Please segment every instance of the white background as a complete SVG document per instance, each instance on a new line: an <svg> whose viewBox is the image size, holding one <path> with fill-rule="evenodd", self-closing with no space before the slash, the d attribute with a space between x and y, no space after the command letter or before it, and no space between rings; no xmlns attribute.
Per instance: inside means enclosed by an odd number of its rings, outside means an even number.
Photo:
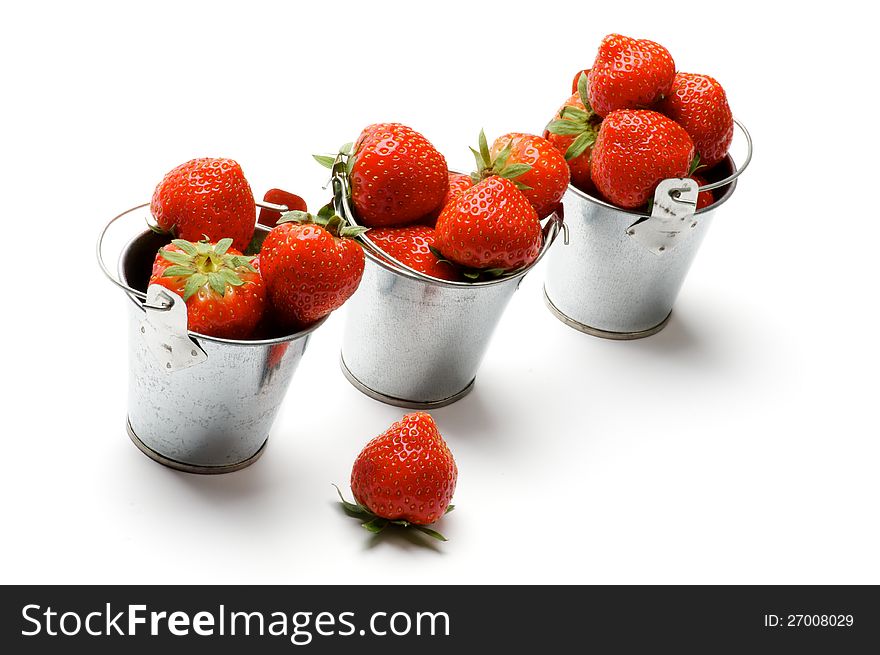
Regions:
<svg viewBox="0 0 880 655"><path fill-rule="evenodd" d="M575 582L880 583L877 290L876 55L868 19L844 4L691 4L674 11L657 3L580 3L142 3L17 3L6 7L0 28L3 80L0 165L6 244L2 330L3 362L2 582L406 582ZM670 49L680 70L710 73L725 85L735 114L751 128L756 144L755 160L733 197L719 212L665 331L650 339L617 344L567 329L544 309L541 297L543 265L529 275L504 316L470 397L433 413L460 466L455 512L438 526L451 541L426 547L396 534L373 538L337 509L331 481L346 485L352 462L362 445L403 413L358 394L337 368L344 308L314 335L262 459L247 471L205 478L173 472L143 457L125 436L127 361L126 300L98 272L91 249L100 227L117 212L147 200L163 172L194 156L229 156L240 161L256 193L281 186L322 205L325 174L308 156L353 139L364 125L377 121L401 121L425 133L455 167L468 168L476 132L539 131L568 94L572 72L590 65L601 36L611 31L658 40Z"/></svg>

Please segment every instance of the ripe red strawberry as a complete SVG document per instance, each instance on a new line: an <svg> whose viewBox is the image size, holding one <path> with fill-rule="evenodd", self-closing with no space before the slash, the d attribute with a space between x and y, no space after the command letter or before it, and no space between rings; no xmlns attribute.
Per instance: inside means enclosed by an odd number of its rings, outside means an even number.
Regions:
<svg viewBox="0 0 880 655"><path fill-rule="evenodd" d="M428 413L418 412L406 415L368 443L357 457L352 468L350 485L357 505L342 500L346 510L359 518L366 519L363 526L372 532L379 532L390 524L416 528L434 537L445 540L438 532L422 527L436 521L453 508L450 503L455 490L458 472L452 453L440 434L432 417Z"/></svg>
<svg viewBox="0 0 880 655"><path fill-rule="evenodd" d="M714 78L704 75L677 73L670 92L656 109L681 125L691 136L700 159L700 164L711 167L723 160L727 153L732 141L734 128L733 118L724 89Z"/></svg>
<svg viewBox="0 0 880 655"><path fill-rule="evenodd" d="M423 273L437 278L454 281L460 280L461 276L458 270L448 262L440 260L430 249L435 246L435 230L429 226L423 225L413 225L395 228L372 228L368 234L369 239L385 252L411 268Z"/></svg>
<svg viewBox="0 0 880 655"><path fill-rule="evenodd" d="M642 206L651 198L658 183L665 178L680 178L688 175L694 154L694 145L684 128L661 114L648 110L620 110L612 113L604 119L592 152L591 173L593 181L600 192L611 202L620 207L634 209Z"/></svg>
<svg viewBox="0 0 880 655"><path fill-rule="evenodd" d="M497 171L500 176L505 177L504 170L508 170L514 165L521 165L529 167L515 177L515 183L532 205L540 219L545 218L557 208L570 181L570 172L564 156L545 138L534 135L519 133L510 133L497 138L490 149L490 159L484 169L476 174L477 178L489 176Z"/></svg>
<svg viewBox="0 0 880 655"><path fill-rule="evenodd" d="M459 265L473 269L487 269L492 273L508 271L525 266L536 259L542 246L542 230L537 214L522 192L518 190L512 181L498 176L493 176L485 179L466 191L443 209L437 221L436 230L436 247L447 259Z"/></svg>
<svg viewBox="0 0 880 655"><path fill-rule="evenodd" d="M587 96L587 75L581 72L578 79L576 92L565 102L545 129L544 136L556 149L563 153L570 169L570 183L588 193L595 193L590 174L590 161L592 149L602 120L590 107Z"/></svg>
<svg viewBox="0 0 880 655"><path fill-rule="evenodd" d="M714 194L712 190L702 191L698 194L696 209L699 210L709 206L715 202ZM703 186L709 183L707 181L703 176L692 174L689 177L697 182L698 186Z"/></svg>
<svg viewBox="0 0 880 655"><path fill-rule="evenodd" d="M155 190L151 202L151 212L160 230L185 240L196 241L207 238L210 242L229 237L233 239L233 247L243 251L248 245L255 229L256 213L252 191L238 163L230 159L216 158L199 158L181 164L166 174Z"/></svg>
<svg viewBox="0 0 880 655"><path fill-rule="evenodd" d="M342 305L357 290L364 268L364 255L360 245L351 237L364 232L363 228L347 227L342 219L334 215L328 205L316 216L298 211L285 213L276 227L271 230L263 243L260 253L260 269L265 281L274 316L278 322L287 327L302 327L320 319Z"/></svg>
<svg viewBox="0 0 880 655"><path fill-rule="evenodd" d="M449 171L448 176L449 184L449 188L442 205L423 220L419 222L434 227L436 220L443 208L467 189L474 185L470 176Z"/></svg>
<svg viewBox="0 0 880 655"><path fill-rule="evenodd" d="M465 191L473 186L474 183L471 178L467 175L456 173L450 171L448 175L449 185L448 191L443 203L443 207L454 199L461 195Z"/></svg>
<svg viewBox="0 0 880 655"><path fill-rule="evenodd" d="M448 173L445 159L424 136L408 127L395 123L369 125L360 135L351 156L350 175L352 200L361 223L369 227L398 226L419 221L439 209L448 192Z"/></svg>
<svg viewBox="0 0 880 655"><path fill-rule="evenodd" d="M604 118L617 109L628 109L647 108L659 101L670 92L675 74L675 64L668 50L655 42L643 39L635 39L615 34L605 36L600 45L598 53L589 75L589 98L594 111Z"/></svg>
<svg viewBox="0 0 880 655"><path fill-rule="evenodd" d="M287 206L287 211L299 211L308 212L305 200L299 196L280 189L273 189L267 191L264 196L263 200L268 203ZM275 226L281 217L281 212L261 207L259 211L258 223L267 227L271 228Z"/></svg>
<svg viewBox="0 0 880 655"><path fill-rule="evenodd" d="M246 257L232 247L232 239L226 238L216 243L200 242L195 243L179 239L173 240L170 245L160 249L155 259L149 284L162 285L183 298L187 307L188 329L199 334L231 339L250 339L264 314L266 306L266 292L263 280L251 257Z"/></svg>

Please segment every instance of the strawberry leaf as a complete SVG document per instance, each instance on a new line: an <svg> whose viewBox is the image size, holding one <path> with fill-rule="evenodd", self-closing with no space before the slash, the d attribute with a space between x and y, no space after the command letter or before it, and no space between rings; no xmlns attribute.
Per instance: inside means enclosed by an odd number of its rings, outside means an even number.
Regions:
<svg viewBox="0 0 880 655"><path fill-rule="evenodd" d="M364 508L360 505L346 501L337 485L331 483L334 488L336 489L342 505L345 510L357 515L362 515L371 514Z"/></svg>
<svg viewBox="0 0 880 655"><path fill-rule="evenodd" d="M225 296L226 285L221 275L216 272L207 273L208 283L211 289L221 296Z"/></svg>
<svg viewBox="0 0 880 655"><path fill-rule="evenodd" d="M374 514L362 505L349 502L343 496L338 486L334 484L332 485L336 490L344 511L350 516L360 519L368 519L361 524L364 528L372 533L377 534L381 532L389 525L394 525L405 529L414 528L425 534L441 541L448 541L443 535L436 531L425 526L412 523L403 519L391 520L379 517ZM449 513L455 506L449 505L445 513Z"/></svg>
<svg viewBox="0 0 880 655"><path fill-rule="evenodd" d="M335 157L326 155L312 155L315 160L321 165L328 169L332 169L335 161Z"/></svg>
<svg viewBox="0 0 880 655"><path fill-rule="evenodd" d="M347 225L341 229L339 236L344 238L346 237L351 238L359 236L369 231L369 228L362 226L355 226Z"/></svg>
<svg viewBox="0 0 880 655"><path fill-rule="evenodd" d="M255 231L251 240L244 252L245 255L255 255L259 253L265 240L268 235L268 231L256 230Z"/></svg>
<svg viewBox="0 0 880 655"><path fill-rule="evenodd" d="M499 176L508 179L513 179L528 172L533 168L530 165L521 163L516 163L508 166L498 173Z"/></svg>
<svg viewBox="0 0 880 655"><path fill-rule="evenodd" d="M433 538L444 542L448 541L447 538L440 533L425 526L421 525L417 525L413 524L412 527L427 535L431 536Z"/></svg>
<svg viewBox="0 0 880 655"><path fill-rule="evenodd" d="M499 170L503 169L506 165L512 151L513 143L513 139L509 139L503 149L498 154L492 164L492 168Z"/></svg>
<svg viewBox="0 0 880 655"><path fill-rule="evenodd" d="M234 271L227 269L223 269L217 273L221 278L225 285L233 286L235 287L242 286L244 282Z"/></svg>
<svg viewBox="0 0 880 655"><path fill-rule="evenodd" d="M596 139L596 134L593 132L584 132L577 137L570 145L565 154L565 159L569 161L578 157L584 153L586 149L594 144Z"/></svg>
<svg viewBox="0 0 880 655"><path fill-rule="evenodd" d="M700 157L699 153L696 153L691 163L689 168L688 175L692 175L700 166Z"/></svg>
<svg viewBox="0 0 880 655"><path fill-rule="evenodd" d="M174 264L185 266L192 264L192 257L183 253L174 251L170 251L163 248L159 250L159 254L166 260Z"/></svg>
<svg viewBox="0 0 880 655"><path fill-rule="evenodd" d="M580 100L590 113L593 113L591 105L589 101L588 92L588 75L582 72L578 78L577 89Z"/></svg>
<svg viewBox="0 0 880 655"><path fill-rule="evenodd" d="M167 231L161 228L156 224L148 220L146 222L148 227L154 234L163 235L163 236L167 235L172 231Z"/></svg>
<svg viewBox="0 0 880 655"><path fill-rule="evenodd" d="M332 201L331 203L326 204L319 209L317 216L320 220L325 222L331 219L335 213L334 207Z"/></svg>
<svg viewBox="0 0 880 655"><path fill-rule="evenodd" d="M585 123L590 119L591 115L585 111L573 106L564 106L560 113L560 117L576 121Z"/></svg>
<svg viewBox="0 0 880 655"><path fill-rule="evenodd" d="M362 528L363 527L370 532L376 534L382 531L389 525L389 520L377 517L373 519L362 524Z"/></svg>
<svg viewBox="0 0 880 655"><path fill-rule="evenodd" d="M484 130L481 129L479 137L479 151L485 167L488 167L491 163L491 158L488 145L486 136Z"/></svg>
<svg viewBox="0 0 880 655"><path fill-rule="evenodd" d="M480 172L486 167L479 152L470 146L469 149L473 155L476 163L477 171ZM479 179L476 180L479 181Z"/></svg>
<svg viewBox="0 0 880 655"><path fill-rule="evenodd" d="M546 130L552 134L563 136L579 135L585 132L586 126L575 121L563 119L559 119L550 122L547 126Z"/></svg>
<svg viewBox="0 0 880 655"><path fill-rule="evenodd" d="M277 223L279 225L283 223L290 222L304 223L311 222L311 215L310 213L298 210L283 212Z"/></svg>
<svg viewBox="0 0 880 655"><path fill-rule="evenodd" d="M184 301L188 301L197 291L207 283L208 279L207 275L200 273L196 273L187 278L184 289Z"/></svg>
<svg viewBox="0 0 880 655"><path fill-rule="evenodd" d="M224 238L217 242L214 248L214 252L218 255L224 255L233 244L233 239L229 238Z"/></svg>
<svg viewBox="0 0 880 655"><path fill-rule="evenodd" d="M179 248L187 255L194 256L197 254L197 249L195 245L190 242L186 240L180 239L174 239L170 242Z"/></svg>
<svg viewBox="0 0 880 655"><path fill-rule="evenodd" d="M172 265L165 270L162 277L186 277L191 275L196 271L190 266Z"/></svg>

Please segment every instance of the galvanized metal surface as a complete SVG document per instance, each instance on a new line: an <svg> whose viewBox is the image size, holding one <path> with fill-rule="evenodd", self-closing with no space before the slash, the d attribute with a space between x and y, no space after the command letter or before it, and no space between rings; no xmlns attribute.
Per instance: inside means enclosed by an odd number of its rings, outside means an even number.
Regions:
<svg viewBox="0 0 880 655"><path fill-rule="evenodd" d="M697 227L699 221L694 217L697 201L697 184L693 179L670 178L660 182L655 192L651 216L645 220L639 220L628 228L627 234L656 255L660 255L671 250L688 238L690 232Z"/></svg>
<svg viewBox="0 0 880 655"><path fill-rule="evenodd" d="M550 310L568 325L592 335L616 339L636 339L656 333L665 325L688 271L717 210L733 193L737 181L732 181L718 193L714 205L694 214L694 228L685 227L686 234L678 235L675 247L660 251L661 241L654 250L630 236L630 229L646 219L641 214L620 209L571 187L565 192L563 203L570 244L554 249L549 258L545 282L545 297ZM729 158L724 166L733 172L733 161Z"/></svg>
<svg viewBox="0 0 880 655"><path fill-rule="evenodd" d="M180 321L165 322L150 336L148 326L156 322L156 317L173 314L159 288L150 287L149 298L155 309L144 310L143 292L160 237L147 230L134 238L119 256L119 285L129 291L129 435L143 452L166 466L193 473L221 473L240 469L256 460L264 447L273 422L294 373L304 353L310 334L322 324L323 320L298 333L261 341L241 341L221 339L182 331ZM171 342L186 346L179 357L168 354L163 358L161 351ZM184 358L193 356L194 351L200 361L184 366Z"/></svg>
<svg viewBox="0 0 880 655"><path fill-rule="evenodd" d="M411 278L368 257L360 286L347 305L347 314L341 357L347 377L372 397L397 406L424 408L444 406L460 398L470 389L494 331L511 297L522 279L522 275L500 281L491 285L474 287L434 284Z"/></svg>
<svg viewBox="0 0 880 655"><path fill-rule="evenodd" d="M253 463L262 456L268 442L268 438L256 453L249 458L233 464L207 467L187 464L167 457L149 447L137 436L132 427L130 421L126 421L126 429L129 437L138 449L153 460L170 468L188 473L203 474L220 474L233 472L245 468Z"/></svg>
<svg viewBox="0 0 880 655"><path fill-rule="evenodd" d="M523 278L551 247L561 229L562 218L554 213L544 226L544 244L538 259L526 268L504 278L474 283L445 281L430 277L403 265L388 261L375 252L376 246L365 236L366 266L359 288L346 305L346 320L341 357L342 371L356 388L373 398L396 406L427 409L448 405L463 397L472 389L478 369L497 325L510 299ZM354 213L349 203L344 179L334 175L336 211L356 225Z"/></svg>
<svg viewBox="0 0 880 655"><path fill-rule="evenodd" d="M145 309L140 328L141 337L148 349L154 357L160 369L170 373L202 363L207 357L203 349L192 339L188 336L188 317L186 305L181 297L162 286L154 284L148 287L146 303L141 306Z"/></svg>
<svg viewBox="0 0 880 655"><path fill-rule="evenodd" d="M552 313L569 326L592 335L621 340L641 338L658 333L668 322L674 303L715 212L734 192L738 178L751 163L754 142L742 122L733 119L745 139L747 151L741 167L737 168L730 156L713 169L713 176L699 191L715 190L715 203L693 214L690 204L695 201L693 185L690 180L673 179L663 181L658 188L651 217L618 208L570 186L563 199L567 233L566 247L556 248L549 259L544 290L545 302Z"/></svg>
<svg viewBox="0 0 880 655"><path fill-rule="evenodd" d="M256 455L268 437L271 426L308 341L309 333L286 342L267 345L243 345L195 337L194 341L207 355L206 361L190 367L168 373L156 360L140 330L144 310L133 300L130 306L129 417L131 429L144 444L167 459L194 467L206 468L235 465Z"/></svg>

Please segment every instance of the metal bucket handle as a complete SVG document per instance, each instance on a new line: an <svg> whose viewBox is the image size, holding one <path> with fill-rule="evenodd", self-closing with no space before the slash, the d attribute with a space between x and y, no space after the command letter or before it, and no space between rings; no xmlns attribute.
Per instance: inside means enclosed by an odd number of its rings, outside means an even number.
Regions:
<svg viewBox="0 0 880 655"><path fill-rule="evenodd" d="M101 231L96 244L96 256L100 267L106 278L116 286L131 296L141 300L144 308L157 311L169 311L173 303L164 303L160 305L146 304L147 294L127 285L111 273L103 257L103 244L109 229L120 219L134 211L147 207L151 203L145 203L129 209L112 218ZM288 211L287 206L261 201L255 201L256 207L282 212Z"/></svg>
<svg viewBox="0 0 880 655"><path fill-rule="evenodd" d="M745 159L741 165L729 176L719 181L698 187L698 192L709 191L728 185L735 180L744 172L751 162L753 151L753 143L750 134L744 125L737 119L733 117L733 122L741 131L746 139L747 149L747 154Z"/></svg>
<svg viewBox="0 0 880 655"><path fill-rule="evenodd" d="M724 179L699 187L692 178L669 178L660 181L655 190L650 216L642 216L626 228L626 234L655 255L660 255L670 252L698 226L700 219L696 212L699 192L713 190L733 183L746 169L751 161L753 149L751 136L745 127L737 119L733 120L745 136L748 150L744 162Z"/></svg>
<svg viewBox="0 0 880 655"><path fill-rule="evenodd" d="M102 230L96 244L97 260L105 276L117 287L123 290L145 313L140 326L141 338L166 372L171 373L198 364L208 358L200 342L205 341L241 346L270 346L287 343L311 333L326 321L325 317L292 334L274 338L254 340L236 340L205 335L189 331L186 305L181 296L160 285L154 284L149 286L146 293L133 288L111 273L104 258L104 241L111 227L123 217L148 207L148 202L125 211L111 219ZM288 211L288 206L260 201L255 206L281 212Z"/></svg>
<svg viewBox="0 0 880 655"><path fill-rule="evenodd" d="M445 280L430 276L412 268L382 250L368 238L368 232L357 237L368 256L380 265L387 268L389 263L400 273L412 278L431 284L442 286L470 288L477 286L487 286L504 282L516 277L521 277L540 261L552 245L559 233L564 231L566 244L568 239L560 205L559 209L550 216L546 224L542 226L543 242L542 248L535 260L526 266L511 273L495 279L475 282L464 282ZM350 203L351 193L346 167L347 154L339 152L333 166L331 180L333 192L333 202L336 213L354 226L358 226L353 209Z"/></svg>

